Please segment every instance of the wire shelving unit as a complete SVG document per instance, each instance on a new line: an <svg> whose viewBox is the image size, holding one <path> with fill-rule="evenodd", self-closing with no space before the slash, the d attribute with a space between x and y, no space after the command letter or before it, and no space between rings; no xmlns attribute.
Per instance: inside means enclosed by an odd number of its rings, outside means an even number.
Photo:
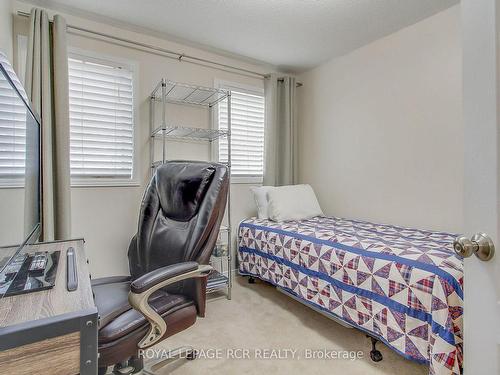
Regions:
<svg viewBox="0 0 500 375"><path fill-rule="evenodd" d="M208 142L210 146L210 154L212 155L213 142L226 137L228 145L228 160L226 164L229 169L229 180L231 175L231 92L227 90L205 87L175 82L162 78L150 95L150 133L151 143L150 151L151 171L152 175L155 169L167 160L167 154L168 140ZM232 262L231 247L232 240L231 233L231 213L230 188L227 199L227 225L221 225L219 236L227 235L227 241L225 251L223 245L218 244L211 259L211 263L214 268L213 273L209 275L207 285L207 293L218 291L226 289L226 297L231 300L232 279L231 266ZM208 128L191 127L169 123L167 119L167 103L174 104L187 105L206 108L211 112L209 118L213 119L213 111L223 100L227 100L227 130L214 129L211 123ZM155 148L159 142L161 146L161 160L155 160ZM158 105L161 111L161 118L157 121L156 116ZM226 263L226 271L223 264Z"/></svg>

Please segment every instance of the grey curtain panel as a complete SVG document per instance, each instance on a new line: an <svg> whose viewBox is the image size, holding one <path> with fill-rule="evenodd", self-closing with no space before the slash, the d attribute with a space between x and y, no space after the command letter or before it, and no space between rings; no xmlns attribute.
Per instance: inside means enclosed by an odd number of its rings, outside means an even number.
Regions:
<svg viewBox="0 0 500 375"><path fill-rule="evenodd" d="M56 15L51 23L45 10L33 9L30 16L30 30L29 34L25 84L27 93L35 110L40 116L42 124L41 142L42 146L42 172L41 176L42 186L42 237L44 241L70 238L71 221L71 209L69 131L68 60L66 40L66 23L64 18Z"/></svg>
<svg viewBox="0 0 500 375"><path fill-rule="evenodd" d="M293 77L285 77L272 74L270 78L265 80L265 130L264 177L263 181L264 185L277 186L295 184L298 182L298 136L296 108L296 79Z"/></svg>

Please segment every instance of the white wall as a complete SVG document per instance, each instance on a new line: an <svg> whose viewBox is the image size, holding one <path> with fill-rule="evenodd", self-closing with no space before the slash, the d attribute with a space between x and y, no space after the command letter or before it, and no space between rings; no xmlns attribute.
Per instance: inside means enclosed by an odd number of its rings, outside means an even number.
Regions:
<svg viewBox="0 0 500 375"><path fill-rule="evenodd" d="M11 61L13 54L13 43L12 20L12 2L9 0L1 0L0 3L0 50L5 53Z"/></svg>
<svg viewBox="0 0 500 375"><path fill-rule="evenodd" d="M332 215L432 229L461 231L463 224L463 143L460 9L456 6L314 69L298 77L305 85L299 90L301 139L300 150L300 179L313 185L325 212Z"/></svg>
<svg viewBox="0 0 500 375"><path fill-rule="evenodd" d="M263 87L262 79L248 77L187 63L81 36L69 35L68 40L69 47L82 49L106 56L116 57L133 61L138 65L138 86L135 91L139 100L136 133L138 144L140 182L138 186L124 187L72 187L72 237L84 237L91 270L94 277L128 273L128 262L126 254L130 240L136 231L139 207L144 189L149 179L149 109L148 98L152 90L162 77L177 81L206 86L214 86L214 80L219 79ZM131 39L198 56L267 73L271 67L258 66L216 55L203 51L156 38L63 14L69 24L85 27L94 30ZM248 185L232 185L232 193L234 228L239 220L254 214L253 204ZM170 159L182 158L195 159L207 159L210 153L207 145L180 143L171 143L166 156ZM208 126L208 112L190 108L173 108L175 123L183 122L196 126ZM27 19L16 16L14 23L15 33L25 33L27 29ZM14 8L29 11L29 6L22 3L15 3Z"/></svg>

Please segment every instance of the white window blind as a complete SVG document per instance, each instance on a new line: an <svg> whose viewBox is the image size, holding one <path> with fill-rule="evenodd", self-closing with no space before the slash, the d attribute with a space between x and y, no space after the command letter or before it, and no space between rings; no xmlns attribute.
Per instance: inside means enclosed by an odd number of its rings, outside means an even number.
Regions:
<svg viewBox="0 0 500 375"><path fill-rule="evenodd" d="M256 94L245 91L239 91L233 88L225 87L232 90L231 101L231 117L232 121L231 130L232 142L231 155L231 174L235 177L255 177L261 179L263 175L264 147L264 98L262 94ZM219 129L227 129L227 101L222 101L219 106ZM227 139L222 139L219 143L219 161L227 161L228 157L228 148Z"/></svg>
<svg viewBox="0 0 500 375"><path fill-rule="evenodd" d="M25 105L21 99L4 76L0 73L0 177L4 182L8 180L16 184L12 180L23 179L25 172L26 117L27 113ZM21 89L20 81L15 81L16 86ZM25 96L24 91L21 95ZM8 69L8 65L4 65Z"/></svg>
<svg viewBox="0 0 500 375"><path fill-rule="evenodd" d="M69 59L70 140L71 176L79 178L114 178L131 179L133 174L134 135L133 84L133 69L108 61L98 60L84 56L76 55L71 55Z"/></svg>

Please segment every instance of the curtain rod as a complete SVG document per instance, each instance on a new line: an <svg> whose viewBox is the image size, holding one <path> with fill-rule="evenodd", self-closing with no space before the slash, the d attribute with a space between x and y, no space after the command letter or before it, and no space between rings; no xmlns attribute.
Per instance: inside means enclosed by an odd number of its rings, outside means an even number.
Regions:
<svg viewBox="0 0 500 375"><path fill-rule="evenodd" d="M296 82L296 87L301 87L304 85L300 82ZM284 78L278 78L277 80L280 82L284 82Z"/></svg>
<svg viewBox="0 0 500 375"><path fill-rule="evenodd" d="M198 57L185 54L148 44L92 30L68 24L67 25L68 32L77 35L84 33L93 35L93 38L99 40L104 40L100 38L110 39L107 41L117 45L124 46L121 42L129 45L127 47L139 50L144 52L148 52L165 57L175 59L181 62L183 61L203 66L217 69L232 73L255 76L264 79L269 77L269 74L265 74L242 68L229 65ZM22 17L29 17L30 13L19 11L16 13Z"/></svg>

